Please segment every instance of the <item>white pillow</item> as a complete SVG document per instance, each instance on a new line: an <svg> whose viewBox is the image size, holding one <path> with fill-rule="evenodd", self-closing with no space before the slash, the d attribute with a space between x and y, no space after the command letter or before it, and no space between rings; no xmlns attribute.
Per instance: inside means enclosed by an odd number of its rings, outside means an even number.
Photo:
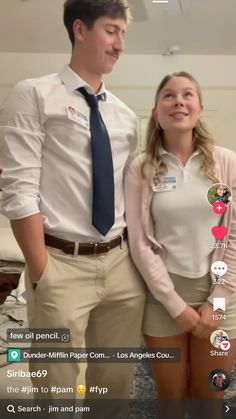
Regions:
<svg viewBox="0 0 236 419"><path fill-rule="evenodd" d="M1 214L0 215L0 228L10 228L10 222L6 217ZM0 193L0 200L1 198L1 191Z"/></svg>
<svg viewBox="0 0 236 419"><path fill-rule="evenodd" d="M24 258L22 253L16 241L12 231L11 228L0 228L0 260L12 261L16 262L17 261L25 263L24 262Z"/></svg>

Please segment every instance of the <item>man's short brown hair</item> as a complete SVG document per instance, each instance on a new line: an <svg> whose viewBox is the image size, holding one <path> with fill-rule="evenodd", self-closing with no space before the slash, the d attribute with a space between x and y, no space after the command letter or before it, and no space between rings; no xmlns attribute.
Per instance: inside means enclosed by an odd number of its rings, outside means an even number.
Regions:
<svg viewBox="0 0 236 419"><path fill-rule="evenodd" d="M108 16L112 18L120 18L124 19L127 24L132 20L131 14L130 7L127 0L66 0L64 4L64 14L63 18L65 26L69 35L73 47L74 41L73 22L77 19L81 19L87 27L87 28L91 29L97 19L103 16Z"/></svg>

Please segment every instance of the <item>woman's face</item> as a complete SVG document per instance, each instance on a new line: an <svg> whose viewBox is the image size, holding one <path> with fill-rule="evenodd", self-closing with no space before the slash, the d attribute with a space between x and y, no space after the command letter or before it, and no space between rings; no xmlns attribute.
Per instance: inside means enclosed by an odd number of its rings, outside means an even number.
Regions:
<svg viewBox="0 0 236 419"><path fill-rule="evenodd" d="M217 191L217 195L220 196L224 196L224 195L226 191L226 190L223 186L219 186L221 187L218 187Z"/></svg>
<svg viewBox="0 0 236 419"><path fill-rule="evenodd" d="M202 108L195 83L184 77L172 77L166 84L160 92L159 95L156 107L156 119L161 127L165 131L192 131L199 119L202 113Z"/></svg>

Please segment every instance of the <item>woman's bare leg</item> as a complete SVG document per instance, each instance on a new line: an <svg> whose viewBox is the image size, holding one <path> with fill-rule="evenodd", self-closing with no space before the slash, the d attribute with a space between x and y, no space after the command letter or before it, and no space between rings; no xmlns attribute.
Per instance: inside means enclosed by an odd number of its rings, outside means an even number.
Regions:
<svg viewBox="0 0 236 419"><path fill-rule="evenodd" d="M157 407L158 405L157 419L185 419L186 403L188 396L188 336L184 334L170 337L154 337L145 335L144 337L147 347L151 349L156 348L180 348L180 362L175 363L169 362L152 362L151 365L152 373L156 383L158 395L158 400Z"/></svg>

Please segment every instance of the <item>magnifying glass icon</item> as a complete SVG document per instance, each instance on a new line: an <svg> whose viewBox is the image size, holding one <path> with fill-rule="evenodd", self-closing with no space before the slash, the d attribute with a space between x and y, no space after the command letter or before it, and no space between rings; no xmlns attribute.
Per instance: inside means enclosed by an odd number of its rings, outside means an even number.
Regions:
<svg viewBox="0 0 236 419"><path fill-rule="evenodd" d="M14 405L8 405L7 407L7 411L10 413L16 413L15 410L15 409Z"/></svg>

